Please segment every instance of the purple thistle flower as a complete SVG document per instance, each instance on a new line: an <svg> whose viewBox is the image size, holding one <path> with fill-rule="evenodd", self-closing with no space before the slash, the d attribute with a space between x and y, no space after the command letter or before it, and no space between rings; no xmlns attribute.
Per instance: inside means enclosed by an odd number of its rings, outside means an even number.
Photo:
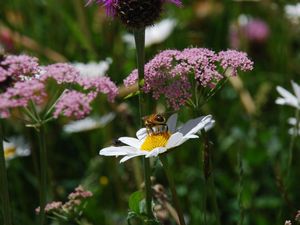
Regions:
<svg viewBox="0 0 300 225"><path fill-rule="evenodd" d="M88 0L87 5L89 5L95 2L104 6L106 11L107 16L117 17L121 20L123 24L130 28L139 28L148 26L153 24L159 17L161 13L163 4L167 2L172 3L180 7L182 4L181 0L142 0L144 1L138 0Z"/></svg>

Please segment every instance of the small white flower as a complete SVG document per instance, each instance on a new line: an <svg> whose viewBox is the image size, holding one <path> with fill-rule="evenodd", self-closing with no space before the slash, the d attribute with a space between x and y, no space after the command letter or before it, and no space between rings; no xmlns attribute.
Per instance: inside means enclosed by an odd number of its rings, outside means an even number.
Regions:
<svg viewBox="0 0 300 225"><path fill-rule="evenodd" d="M176 20L172 19L165 19L158 23L146 28L145 33L145 47L148 47L154 44L157 44L162 42L166 40L170 35L175 27L177 23ZM124 42L128 44L131 48L135 48L135 45L134 36L131 34L126 33L122 38Z"/></svg>
<svg viewBox="0 0 300 225"><path fill-rule="evenodd" d="M5 158L6 160L10 160L17 157L22 157L29 156L31 152L29 146L22 137L10 137L12 138L8 138L8 142L4 141L3 142L4 152Z"/></svg>
<svg viewBox="0 0 300 225"><path fill-rule="evenodd" d="M285 13L288 18L293 22L295 23L299 22L300 16L300 3L293 5L289 4L284 7Z"/></svg>
<svg viewBox="0 0 300 225"><path fill-rule="evenodd" d="M100 150L99 154L106 156L123 156L120 162L120 164L134 157L140 156L151 157L156 157L160 154L165 152L169 149L174 148L184 143L189 139L198 138L197 133L202 129L207 130L212 127L215 121L213 120L211 115L205 116L190 120L186 123L181 126L180 128L176 129L177 118L177 114L173 114L167 121L168 131L158 134L148 135L145 127L138 130L136 134L137 138L129 137L122 137L117 140L127 145L125 146L111 146Z"/></svg>
<svg viewBox="0 0 300 225"><path fill-rule="evenodd" d="M295 109L300 109L300 86L293 81L291 81L292 86L294 93L294 94L291 93L282 87L281 86L277 86L276 88L281 97L277 98L275 102L276 104L283 105L287 105L297 108Z"/></svg>
<svg viewBox="0 0 300 225"><path fill-rule="evenodd" d="M74 121L67 124L63 127L64 132L69 133L75 133L80 132L87 131L99 128L104 126L110 122L115 118L115 113L110 113L100 117L87 117L81 120Z"/></svg>
<svg viewBox="0 0 300 225"><path fill-rule="evenodd" d="M107 59L98 63L94 62L86 63L88 64L80 63L74 63L73 66L79 71L82 76L96 77L100 76L104 76L107 71L108 70L111 63L112 63L112 59L111 58L107 58Z"/></svg>
<svg viewBox="0 0 300 225"><path fill-rule="evenodd" d="M288 124L292 125L293 126L289 129L288 133L291 135L300 135L300 124L298 120L297 122L297 119L293 117L292 117L288 119Z"/></svg>

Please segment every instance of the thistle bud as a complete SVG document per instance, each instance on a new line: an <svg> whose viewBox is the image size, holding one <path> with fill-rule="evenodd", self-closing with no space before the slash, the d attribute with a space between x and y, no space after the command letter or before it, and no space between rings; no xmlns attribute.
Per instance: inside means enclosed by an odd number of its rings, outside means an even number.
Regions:
<svg viewBox="0 0 300 225"><path fill-rule="evenodd" d="M119 18L124 25L131 29L137 29L151 25L153 25L156 20L158 20L162 11L163 5L166 1L174 4L181 7L181 0L98 0L97 3L101 3L105 6L106 10L106 15L114 17ZM96 0L89 0L87 4L94 2Z"/></svg>

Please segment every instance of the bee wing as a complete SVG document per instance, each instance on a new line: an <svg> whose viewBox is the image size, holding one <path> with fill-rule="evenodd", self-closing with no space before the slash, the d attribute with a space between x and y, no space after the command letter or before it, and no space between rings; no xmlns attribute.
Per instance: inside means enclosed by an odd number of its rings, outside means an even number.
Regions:
<svg viewBox="0 0 300 225"><path fill-rule="evenodd" d="M178 114L176 113L175 113L171 115L168 120L167 123L168 128L171 133L175 133L177 121Z"/></svg>

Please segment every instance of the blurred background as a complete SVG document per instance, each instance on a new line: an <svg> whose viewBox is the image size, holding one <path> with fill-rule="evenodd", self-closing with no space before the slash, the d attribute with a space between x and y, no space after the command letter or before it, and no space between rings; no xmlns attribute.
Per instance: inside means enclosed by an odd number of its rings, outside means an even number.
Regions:
<svg viewBox="0 0 300 225"><path fill-rule="evenodd" d="M151 28L162 29L158 32L149 30L146 54L147 61L160 51L167 49L183 49L187 47L203 47L218 51L231 48L247 52L254 63L254 71L239 75L239 79L233 79L201 109L201 114L213 114L217 125L208 133L213 146L213 157L212 161L217 203L222 224L266 225L283 224L286 219L293 219L300 208L300 148L299 140L295 139L294 158L288 184L283 174L286 169L291 136L288 132L290 126L287 121L289 117L293 117L295 113L293 108L279 106L274 103L277 97L276 86L280 85L292 91L290 81L300 82L300 2L286 0L184 0L182 9L167 3L160 24ZM88 129L77 128L75 131L65 126L71 122L63 118L50 123L47 129L47 143L49 163L48 167L50 194L49 199L65 201L69 193L80 184L95 194L89 201L82 219L82 224L107 225L125 224L128 208L128 198L131 193L141 188L143 177L140 158L120 165L119 160L112 157L103 158L98 155L100 149L113 143L115 139L121 136L132 136L139 127L139 118L136 96L125 100L122 95L114 104L108 104L103 97L94 105L93 116L102 119L99 123ZM85 1L81 0L64 1L60 0L12 0L0 2L0 50L8 54L27 54L38 57L43 65L56 62L85 63L94 63L94 70L107 74L121 87L123 79L135 68L135 50L132 43L132 36L119 22L106 17L104 8L93 5L85 8ZM38 205L38 164L38 145L34 131L24 126L23 121L7 120L5 126L6 137L17 137L23 140L17 144L19 148L27 151L7 158L8 165L9 185L15 224L30 225L36 223L35 209ZM170 154L171 166L175 175L177 188L186 219L190 225L203 224L204 216L209 224L215 224L215 211L211 203L213 193L209 193L203 178L202 151L198 141L191 141ZM169 197L168 184L160 165L152 167L153 183L163 185ZM164 224L175 224L168 211L157 213ZM181 109L180 120L185 121L192 117L189 109ZM161 103L151 102L159 107ZM208 203L204 206L205 198Z"/></svg>

